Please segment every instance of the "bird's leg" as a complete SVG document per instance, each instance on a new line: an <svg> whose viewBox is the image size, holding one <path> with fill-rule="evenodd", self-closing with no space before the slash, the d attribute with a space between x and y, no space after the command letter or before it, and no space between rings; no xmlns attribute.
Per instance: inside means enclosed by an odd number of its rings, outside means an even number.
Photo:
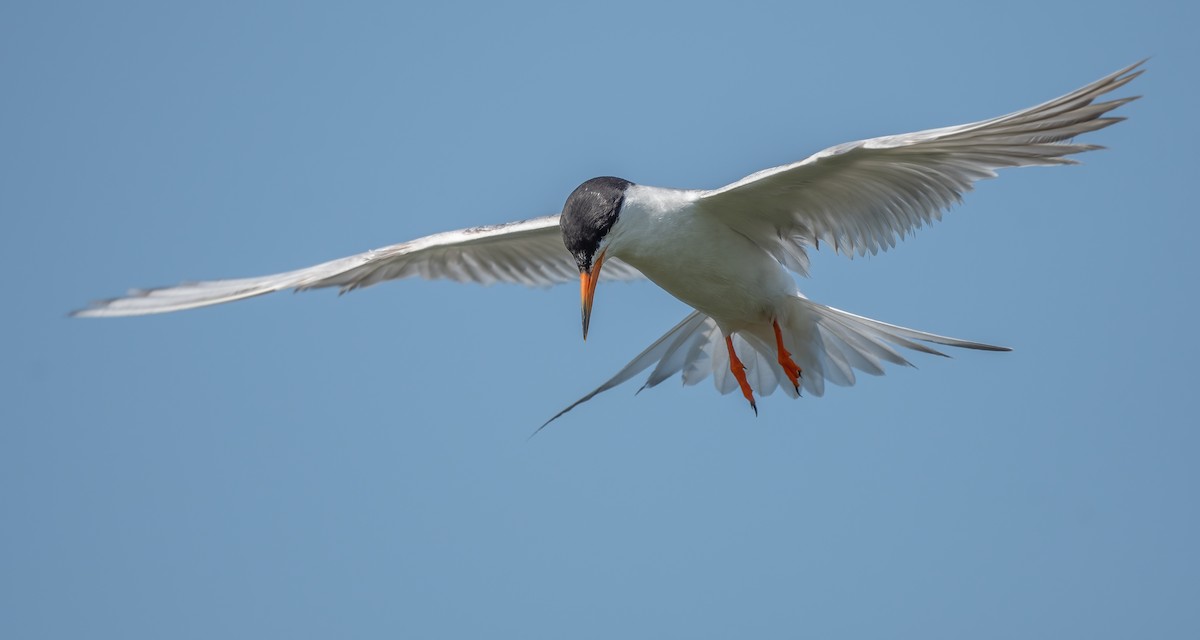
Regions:
<svg viewBox="0 0 1200 640"><path fill-rule="evenodd" d="M800 391L800 378L802 374L801 368L794 362L789 353L784 346L781 329L776 319L772 321L777 345L778 360L789 380L793 385L798 394Z"/></svg>
<svg viewBox="0 0 1200 640"><path fill-rule="evenodd" d="M748 400L757 417L757 408L753 393L745 374L745 367L735 353L732 341L732 335L727 335L725 338L730 360L729 366L737 381L745 398Z"/></svg>

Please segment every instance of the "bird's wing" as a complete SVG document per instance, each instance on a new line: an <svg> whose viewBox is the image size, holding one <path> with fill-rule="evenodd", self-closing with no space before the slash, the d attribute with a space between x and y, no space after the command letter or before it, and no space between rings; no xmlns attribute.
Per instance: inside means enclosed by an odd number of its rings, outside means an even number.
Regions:
<svg viewBox="0 0 1200 640"><path fill-rule="evenodd" d="M389 280L414 276L487 284L502 282L536 286L546 286L578 280L578 269L562 241L558 214L499 225L483 226L436 234L297 270L259 277L192 282L171 287L131 290L126 296L92 303L89 307L73 312L74 317L109 317L155 314L218 304L287 289L302 290L337 286L343 292ZM642 275L627 264L614 259L606 262L603 276L612 279L639 279Z"/></svg>
<svg viewBox="0 0 1200 640"><path fill-rule="evenodd" d="M856 371L881 376L887 363L912 366L896 347L934 355L946 356L928 344L989 351L1010 351L1004 347L954 338L894 325L849 313L799 297L793 297L782 329L787 349L801 369L802 389L814 397L823 395L827 381L840 386L852 386L856 381ZM654 387L680 373L683 385L694 385L711 376L718 393L727 394L739 388L730 366L723 333L711 318L696 310L647 348L605 383L565 408L541 426L538 431L577 406L653 367L653 371L639 390ZM735 333L732 337L734 348L744 366L748 382L756 394L767 397L778 388L794 398L798 395L778 361L773 332L768 328L762 336L750 331Z"/></svg>
<svg viewBox="0 0 1200 640"><path fill-rule="evenodd" d="M1067 156L1100 147L1070 141L1077 135L1106 127L1123 119L1104 115L1137 96L1095 103L1099 97L1125 85L1143 72L1139 62L1052 101L1003 116L975 123L857 141L831 147L797 163L766 169L719 189L700 193L695 206L759 243L788 267L806 276L808 260L804 247L825 243L848 255L875 253L893 246L909 232L941 217L943 211L961 200L977 180L995 177L997 168L1021 166L1075 164Z"/></svg>

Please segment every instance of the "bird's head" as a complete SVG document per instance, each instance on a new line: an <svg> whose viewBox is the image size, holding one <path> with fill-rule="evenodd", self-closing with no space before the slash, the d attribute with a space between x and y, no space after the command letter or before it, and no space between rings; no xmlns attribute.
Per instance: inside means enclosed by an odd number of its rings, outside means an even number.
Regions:
<svg viewBox="0 0 1200 640"><path fill-rule="evenodd" d="M586 340L596 285L609 243L609 233L619 217L627 188L633 186L631 182L616 177L598 177L585 182L575 189L568 198L563 208L560 223L564 244L575 259L580 272L583 335Z"/></svg>

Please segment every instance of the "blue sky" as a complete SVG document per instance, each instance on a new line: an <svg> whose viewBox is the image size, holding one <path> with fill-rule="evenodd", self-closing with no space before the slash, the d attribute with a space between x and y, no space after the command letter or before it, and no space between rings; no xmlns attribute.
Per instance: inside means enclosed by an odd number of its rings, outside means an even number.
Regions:
<svg viewBox="0 0 1200 640"><path fill-rule="evenodd" d="M1190 3L789 3L541 5L106 2L5 4L0 10L1 261L9 277L0 369L0 636L14 638L512 637L531 638L1195 637L1199 633L1196 376L1196 162L1200 12ZM350 294L284 294L175 315L107 321L68 320L66 311L130 287L282 271L443 230L554 213L578 182L611 174L649 185L709 188L843 141L976 120L1042 102L1148 55L1148 72L1126 91L1146 96L1121 111L1130 120L1086 139L1107 146L1079 167L1011 170L984 184L942 222L869 260L815 254L809 297L892 323L1014 347L1012 354L960 352L810 399L761 398L756 419L739 396L669 383L635 397L633 382L583 405L527 443L535 426L609 376L686 313L682 305L647 283L602 286L587 343L581 342L576 288L537 290L404 280Z"/></svg>

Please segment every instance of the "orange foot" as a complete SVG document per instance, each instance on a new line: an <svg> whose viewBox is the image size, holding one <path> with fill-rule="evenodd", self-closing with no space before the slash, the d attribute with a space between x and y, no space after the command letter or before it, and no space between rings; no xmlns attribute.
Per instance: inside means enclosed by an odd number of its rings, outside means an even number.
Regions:
<svg viewBox="0 0 1200 640"><path fill-rule="evenodd" d="M777 321L773 321L773 326L777 344L778 360L789 380L793 385L798 395L800 391L800 378L802 374L801 368L792 360L791 355L784 346L782 336L781 329Z"/></svg>
<svg viewBox="0 0 1200 640"><path fill-rule="evenodd" d="M757 409L752 390L747 380L745 373L745 367L736 354L732 342L732 336L726 336L725 339L730 359L730 369L738 383L744 396L748 401L757 417Z"/></svg>

